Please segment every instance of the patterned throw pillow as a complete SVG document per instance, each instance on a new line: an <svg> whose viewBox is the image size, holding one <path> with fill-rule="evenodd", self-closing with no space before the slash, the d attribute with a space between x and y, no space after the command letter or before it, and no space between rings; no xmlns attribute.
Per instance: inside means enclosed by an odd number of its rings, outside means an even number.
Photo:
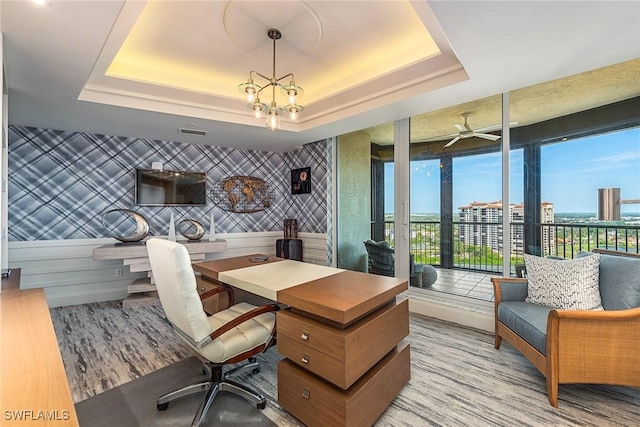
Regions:
<svg viewBox="0 0 640 427"><path fill-rule="evenodd" d="M600 258L599 254L582 258L563 260L547 259L531 255L524 254L528 283L528 294L526 301L532 303L560 309L579 310L603 310L599 288L599 264Z"/></svg>

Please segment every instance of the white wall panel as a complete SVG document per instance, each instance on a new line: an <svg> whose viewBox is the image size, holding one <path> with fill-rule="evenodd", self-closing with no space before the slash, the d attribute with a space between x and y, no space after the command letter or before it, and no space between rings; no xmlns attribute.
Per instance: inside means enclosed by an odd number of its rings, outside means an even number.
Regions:
<svg viewBox="0 0 640 427"><path fill-rule="evenodd" d="M43 287L50 307L122 299L127 296L127 287L134 279L146 277L146 273L130 273L129 266L124 266L120 260L93 261L93 249L103 245L117 243L115 239L103 238L99 239L80 239L9 242L9 268L21 268L21 288L26 289ZM238 233L216 234L216 238L227 240L227 252L207 254L207 259L215 259L259 253L274 256L277 239L282 237L282 232L259 232L255 233ZM326 234L316 233L299 233L299 238L303 240L303 249L304 261L316 264L326 265ZM122 272L122 276L117 275L118 270Z"/></svg>

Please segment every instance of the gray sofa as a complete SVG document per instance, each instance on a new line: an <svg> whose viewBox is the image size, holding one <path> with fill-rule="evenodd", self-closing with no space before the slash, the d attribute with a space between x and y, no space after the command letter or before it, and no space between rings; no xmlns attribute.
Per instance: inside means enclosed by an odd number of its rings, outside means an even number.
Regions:
<svg viewBox="0 0 640 427"><path fill-rule="evenodd" d="M546 378L548 398L552 406L558 407L558 385L562 383L578 383L611 384L627 386L640 386L640 255L604 250L593 250L600 253L599 286L604 311L570 310L561 310L525 302L528 293L527 279L511 278L492 278L495 295L495 347L499 349L503 338L525 355Z"/></svg>

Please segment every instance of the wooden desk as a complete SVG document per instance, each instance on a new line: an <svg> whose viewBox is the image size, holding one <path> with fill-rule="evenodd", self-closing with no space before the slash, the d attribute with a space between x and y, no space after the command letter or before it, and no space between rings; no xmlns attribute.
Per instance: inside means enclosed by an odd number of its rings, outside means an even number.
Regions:
<svg viewBox="0 0 640 427"><path fill-rule="evenodd" d="M0 380L0 425L7 426L79 426L78 421L48 307L43 289L19 290L20 269L13 269L8 279L2 279L2 291L0 295L0 347L1 351Z"/></svg>
<svg viewBox="0 0 640 427"><path fill-rule="evenodd" d="M201 274L203 280L226 283L287 305L289 309L277 312L277 350L287 358L278 363L278 400L280 405L308 426L349 426L373 424L408 381L410 376L409 345L400 341L409 334L408 301L397 302L395 297L409 287L406 280L320 266L272 257L265 262L257 263L249 260L260 255L245 256L193 264L194 270Z"/></svg>

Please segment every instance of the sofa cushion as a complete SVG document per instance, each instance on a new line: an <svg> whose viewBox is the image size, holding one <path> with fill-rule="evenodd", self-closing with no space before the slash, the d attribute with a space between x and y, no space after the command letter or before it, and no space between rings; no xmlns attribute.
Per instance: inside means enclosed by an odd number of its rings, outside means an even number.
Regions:
<svg viewBox="0 0 640 427"><path fill-rule="evenodd" d="M519 301L508 301L506 302L501 302L498 307L498 319L522 338L543 354L546 354L546 331L548 314L553 308Z"/></svg>
<svg viewBox="0 0 640 427"><path fill-rule="evenodd" d="M640 307L640 259L622 256L600 254L600 292L603 306L605 310L622 310L632 308ZM595 254L591 252L579 252L577 257L582 257Z"/></svg>
<svg viewBox="0 0 640 427"><path fill-rule="evenodd" d="M560 309L579 310L603 310L599 287L599 254L588 257L566 260L548 259L526 254L524 256L527 273L528 285L528 295L526 301L532 303Z"/></svg>

